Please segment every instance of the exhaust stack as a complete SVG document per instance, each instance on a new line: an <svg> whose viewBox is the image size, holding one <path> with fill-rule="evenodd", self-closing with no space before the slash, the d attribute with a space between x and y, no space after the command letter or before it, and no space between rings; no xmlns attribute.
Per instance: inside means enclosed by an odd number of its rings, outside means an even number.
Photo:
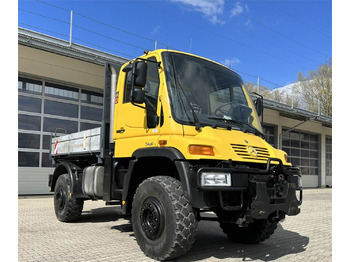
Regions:
<svg viewBox="0 0 350 262"><path fill-rule="evenodd" d="M116 68L110 65L111 77L110 104L110 119L109 138L109 143L113 143L113 136L114 118L114 112L115 104L116 92L117 76L117 72Z"/></svg>

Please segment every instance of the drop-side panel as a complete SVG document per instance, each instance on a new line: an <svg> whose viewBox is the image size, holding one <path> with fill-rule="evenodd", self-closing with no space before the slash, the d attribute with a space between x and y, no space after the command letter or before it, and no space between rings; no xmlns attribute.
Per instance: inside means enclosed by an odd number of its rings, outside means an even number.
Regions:
<svg viewBox="0 0 350 262"><path fill-rule="evenodd" d="M51 156L58 156L76 154L88 154L97 153L101 151L100 142L100 137L101 127L83 131L57 137L52 137L51 144L51 150L50 152Z"/></svg>

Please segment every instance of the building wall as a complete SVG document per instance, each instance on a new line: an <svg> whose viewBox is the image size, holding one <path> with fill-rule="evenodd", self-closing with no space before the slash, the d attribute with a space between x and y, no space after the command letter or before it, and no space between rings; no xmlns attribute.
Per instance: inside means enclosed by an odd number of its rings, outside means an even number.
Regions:
<svg viewBox="0 0 350 262"><path fill-rule="evenodd" d="M50 162L48 158L49 148L47 145L51 132L55 131L47 127L46 120L52 120L65 121L68 123L73 123L77 131L98 126L102 118L102 96L104 81L104 70L103 66L98 65L75 59L29 47L18 45L18 57L19 61L18 66L19 84L18 91L19 107L18 111L19 119L18 134L19 144L18 155L19 153L18 174L18 192L20 195L37 194L48 194L48 174L52 174L54 168L50 168ZM72 116L68 115L62 110L56 110L48 107L49 104L71 107L76 110L76 115ZM25 80L22 79L27 79L34 80L36 87L31 90L24 90L20 87ZM38 123L31 128L30 119L38 119ZM91 98L88 102L88 100L92 96L99 101L91 104ZM69 89L73 90L74 94L73 99L69 93ZM52 86L49 93L46 89L49 85ZM86 117L86 113L92 113L91 117ZM30 142L31 137L36 138ZM67 86L68 90L64 90ZM57 91L57 95L53 94Z"/></svg>
<svg viewBox="0 0 350 262"><path fill-rule="evenodd" d="M53 80L64 84L68 84L81 87L103 89L104 83L104 70L103 66L98 65L60 55L37 49L21 45L18 45L18 66L19 74L22 75L38 76L40 79Z"/></svg>
<svg viewBox="0 0 350 262"><path fill-rule="evenodd" d="M318 145L319 143L318 170L318 175L308 174L303 174L303 183L304 187L321 187L332 186L332 175L326 175L326 136L331 138L332 134L332 129L328 127L323 126L321 122L313 120L310 120L296 127L296 131L306 132L308 133L317 135L319 138ZM274 110L268 109L264 109L264 124L274 125L278 132L276 133L281 134L285 130L287 130L301 123L301 120L293 119L288 117L280 116L280 112ZM276 135L276 147L281 146L281 139L280 135Z"/></svg>

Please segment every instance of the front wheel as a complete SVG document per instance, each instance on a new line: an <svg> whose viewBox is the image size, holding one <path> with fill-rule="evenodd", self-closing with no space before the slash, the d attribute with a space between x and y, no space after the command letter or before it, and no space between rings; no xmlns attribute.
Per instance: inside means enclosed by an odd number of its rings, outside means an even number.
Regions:
<svg viewBox="0 0 350 262"><path fill-rule="evenodd" d="M63 174L58 177L55 187L54 196L54 203L55 213L58 220L62 222L70 222L75 220L81 215L83 207L84 201L83 199L79 199L72 196L72 191L71 186L70 179L68 174Z"/></svg>
<svg viewBox="0 0 350 262"><path fill-rule="evenodd" d="M193 209L184 195L181 184L179 181L171 177L161 176L148 178L140 184L134 196L132 208L132 224L136 239L142 251L149 257L160 260L166 260L173 259L188 252L194 242L198 223Z"/></svg>

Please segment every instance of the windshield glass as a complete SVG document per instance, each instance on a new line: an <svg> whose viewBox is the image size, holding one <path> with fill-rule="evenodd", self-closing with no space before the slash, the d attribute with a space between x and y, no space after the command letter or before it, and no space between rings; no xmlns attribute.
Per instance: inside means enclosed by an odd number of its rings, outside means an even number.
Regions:
<svg viewBox="0 0 350 262"><path fill-rule="evenodd" d="M178 123L194 125L197 121L202 126L224 127L238 129L256 129L261 132L261 125L249 96L245 95L242 79L235 73L229 69L210 61L184 54L169 52L163 52L163 58L167 83L171 104L173 116Z"/></svg>

